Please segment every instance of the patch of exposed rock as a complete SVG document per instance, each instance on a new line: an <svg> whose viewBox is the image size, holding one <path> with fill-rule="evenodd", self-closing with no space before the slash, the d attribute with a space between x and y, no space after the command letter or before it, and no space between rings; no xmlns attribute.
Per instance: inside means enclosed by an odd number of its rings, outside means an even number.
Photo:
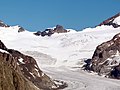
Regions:
<svg viewBox="0 0 120 90"><path fill-rule="evenodd" d="M4 23L4 22L0 20L0 27L10 27L10 26ZM23 27L19 26L17 27L19 27L18 31L19 33L25 31L25 29Z"/></svg>
<svg viewBox="0 0 120 90"><path fill-rule="evenodd" d="M98 46L97 47L93 55L92 59L89 59L89 60L86 65L86 69L91 70L98 73L100 75L104 75L111 78L115 78L120 79L120 33L118 34L117 34L109 41L105 42Z"/></svg>
<svg viewBox="0 0 120 90"><path fill-rule="evenodd" d="M10 27L10 26L6 24L2 21L0 19L0 27Z"/></svg>
<svg viewBox="0 0 120 90"><path fill-rule="evenodd" d="M44 73L40 70L34 58L31 57L27 55L25 55L20 52L16 50L11 49L7 49L5 45L0 41L0 90L37 90L41 89L46 90L54 90L60 88L64 88L66 84L67 83L65 83L58 85L50 78Z"/></svg>
<svg viewBox="0 0 120 90"><path fill-rule="evenodd" d="M19 27L18 31L19 33L25 31L25 29L23 27L19 26L17 27Z"/></svg>
<svg viewBox="0 0 120 90"><path fill-rule="evenodd" d="M0 90L41 90L39 89L32 83L25 78L22 73L18 65L17 64L17 63L14 57L10 54L3 51L0 51Z"/></svg>
<svg viewBox="0 0 120 90"><path fill-rule="evenodd" d="M39 31L35 33L33 33L37 36L50 36L55 33L66 33L70 31L67 31L67 30L62 27L64 26L59 25L55 25L57 26L53 29L45 29L45 30L41 32L42 31Z"/></svg>
<svg viewBox="0 0 120 90"><path fill-rule="evenodd" d="M120 16L120 13L117 14L109 18L98 25L99 26L104 25L108 25L108 26L112 25L115 29L116 28L120 27L120 25L116 23L114 23L114 20L118 17Z"/></svg>

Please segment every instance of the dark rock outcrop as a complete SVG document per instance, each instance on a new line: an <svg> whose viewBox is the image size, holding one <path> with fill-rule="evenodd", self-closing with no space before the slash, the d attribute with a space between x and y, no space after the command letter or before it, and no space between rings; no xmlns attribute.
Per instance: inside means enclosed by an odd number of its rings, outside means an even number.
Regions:
<svg viewBox="0 0 120 90"><path fill-rule="evenodd" d="M53 34L54 34L54 33L53 29L45 29L45 31L41 32L41 36L47 36L45 35L50 36Z"/></svg>
<svg viewBox="0 0 120 90"><path fill-rule="evenodd" d="M67 30L62 27L64 26L59 25L55 25L57 26L53 29L45 29L45 30L41 32L42 31L39 31L35 33L33 33L37 36L50 36L55 33L66 33L70 31L67 31Z"/></svg>
<svg viewBox="0 0 120 90"><path fill-rule="evenodd" d="M54 84L56 83L52 80L44 73L40 70L34 58L31 57L27 55L25 55L18 51L13 49L8 49L0 40L0 90L38 90L39 87L39 89L48 90L55 90L59 88L64 88L68 84L64 83L60 85Z"/></svg>
<svg viewBox="0 0 120 90"><path fill-rule="evenodd" d="M105 42L98 46L97 47L95 51L91 60L90 59L90 63L89 65L90 69L94 71L95 72L96 72L100 75L104 75L112 78L116 78L120 79L120 33L118 34L117 34L109 41Z"/></svg>
<svg viewBox="0 0 120 90"><path fill-rule="evenodd" d="M52 89L52 86L55 86L55 83L44 73L40 70L34 58L31 57L23 54L18 51L12 49L8 49L8 51L11 55L12 53L12 55L17 61L17 63L20 68L20 69L24 76L36 86L39 88L46 89L44 90L49 89L47 90Z"/></svg>
<svg viewBox="0 0 120 90"><path fill-rule="evenodd" d="M22 27L20 25L19 27L18 25L19 29L18 32L22 32L26 30Z"/></svg>
<svg viewBox="0 0 120 90"><path fill-rule="evenodd" d="M10 26L6 24L2 21L0 19L0 27L10 27Z"/></svg>
<svg viewBox="0 0 120 90"><path fill-rule="evenodd" d="M34 33L34 35L39 36L41 35L41 31L36 31L38 32Z"/></svg>
<svg viewBox="0 0 120 90"><path fill-rule="evenodd" d="M63 28L64 27L60 25L56 25L56 27L53 31L55 32L53 33L67 33L68 31L67 30Z"/></svg>
<svg viewBox="0 0 120 90"><path fill-rule="evenodd" d="M15 59L11 54L5 52L1 52L0 50L0 90L40 90L36 88L34 84L33 84L24 77L18 65L17 64L16 60Z"/></svg>
<svg viewBox="0 0 120 90"><path fill-rule="evenodd" d="M99 26L103 25L107 25L110 26L111 25L115 28L116 28L120 27L120 25L117 24L113 22L115 18L119 17L120 15L120 13L119 13L114 16L110 18L109 18L98 25Z"/></svg>
<svg viewBox="0 0 120 90"><path fill-rule="evenodd" d="M0 49L7 51L7 48L1 40L0 41Z"/></svg>
<svg viewBox="0 0 120 90"><path fill-rule="evenodd" d="M2 21L0 19L0 27L10 27L10 26L6 24ZM18 32L22 32L26 30L22 27L20 26L17 27L19 27Z"/></svg>

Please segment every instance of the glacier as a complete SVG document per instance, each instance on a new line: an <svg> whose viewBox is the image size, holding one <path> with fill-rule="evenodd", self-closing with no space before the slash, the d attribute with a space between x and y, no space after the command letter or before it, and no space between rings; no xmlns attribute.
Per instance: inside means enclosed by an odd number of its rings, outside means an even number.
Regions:
<svg viewBox="0 0 120 90"><path fill-rule="evenodd" d="M92 56L94 52L96 47L102 43L109 40L113 38L114 35L120 32L120 27L116 28L111 27L113 26L109 26L101 25L103 26L98 26L94 28L87 28L81 31L77 31L69 29L67 29L71 31L67 33L56 33L49 37L47 36L43 37L39 36L39 37L32 34L35 32L30 32L26 30L24 32L18 33L19 26L4 27L0 27L0 38L5 44L8 48L15 49L20 51L25 54L30 55L35 58L39 66L42 70L44 72L54 79L62 80L68 83L68 87L63 90L120 90L120 80L110 79L103 77L98 76L96 73L92 72L89 73L82 70L81 68L84 64L84 60L87 59L92 58ZM120 21L116 19L115 23L116 22Z"/></svg>

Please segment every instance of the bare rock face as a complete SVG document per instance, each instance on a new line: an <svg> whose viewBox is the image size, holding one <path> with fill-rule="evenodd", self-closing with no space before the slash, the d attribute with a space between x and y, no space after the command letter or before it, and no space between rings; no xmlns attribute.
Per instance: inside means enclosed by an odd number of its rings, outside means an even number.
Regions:
<svg viewBox="0 0 120 90"><path fill-rule="evenodd" d="M0 43L0 90L41 90L39 89L46 90L57 90L59 88L64 88L68 85L67 84L62 82L60 85L57 84L50 78L44 73L40 70L34 58L31 57L23 54L20 52L16 50L11 49L7 49L5 45L4 45L1 40Z"/></svg>
<svg viewBox="0 0 120 90"><path fill-rule="evenodd" d="M67 31L67 30L62 27L64 26L59 25L55 25L57 26L53 29L45 29L45 30L41 32L42 31L39 31L35 33L33 33L37 36L50 36L55 33L66 33L70 31Z"/></svg>
<svg viewBox="0 0 120 90"><path fill-rule="evenodd" d="M0 41L0 49L8 51L7 50L7 48L1 40Z"/></svg>
<svg viewBox="0 0 120 90"><path fill-rule="evenodd" d="M6 24L2 21L0 19L0 27L10 27L10 26Z"/></svg>
<svg viewBox="0 0 120 90"><path fill-rule="evenodd" d="M25 31L25 29L23 27L19 26L18 25L19 29L18 31L19 33Z"/></svg>
<svg viewBox="0 0 120 90"><path fill-rule="evenodd" d="M113 16L114 17L109 18L98 25L99 26L103 25L107 25L110 26L111 25L115 28L116 28L120 27L120 25L118 25L118 24L113 22L116 18L120 16L120 13L117 14Z"/></svg>
<svg viewBox="0 0 120 90"><path fill-rule="evenodd" d="M40 70L34 58L31 57L23 54L18 51L12 49L8 49L8 51L11 55L12 53L12 55L17 61L17 63L20 68L20 69L24 76L36 86L39 88L46 89L52 89L52 86L55 86L55 83L44 73Z"/></svg>
<svg viewBox="0 0 120 90"><path fill-rule="evenodd" d="M69 32L67 30L63 28L64 27L60 25L56 25L56 27L53 31L57 33L64 33Z"/></svg>
<svg viewBox="0 0 120 90"><path fill-rule="evenodd" d="M15 59L15 58L12 57L12 55L3 51L1 52L0 50L0 90L41 90L37 88L36 88L34 84L33 84L29 81L23 76L21 71L20 70L20 69L17 65L17 63Z"/></svg>
<svg viewBox="0 0 120 90"><path fill-rule="evenodd" d="M0 27L10 27L10 26L4 23L4 22L0 20ZM19 33L25 31L25 29L23 27L19 26L17 27L19 27L18 31Z"/></svg>
<svg viewBox="0 0 120 90"><path fill-rule="evenodd" d="M105 42L98 46L97 47L92 58L90 62L90 68L94 71L98 73L100 75L104 75L109 77L116 78L120 79L120 33L116 35L115 35L112 40Z"/></svg>

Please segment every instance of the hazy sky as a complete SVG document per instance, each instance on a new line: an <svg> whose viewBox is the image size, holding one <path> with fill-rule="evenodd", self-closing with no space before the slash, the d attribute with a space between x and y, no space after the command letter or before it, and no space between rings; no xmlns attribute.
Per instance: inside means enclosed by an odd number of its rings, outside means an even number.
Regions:
<svg viewBox="0 0 120 90"><path fill-rule="evenodd" d="M0 0L0 19L4 21L6 23L10 25L18 25L18 24L31 31L34 31L43 30L46 28L55 26L57 24L63 25L66 28L70 28L78 30L80 30L86 27L93 27L101 22L106 19L120 12L120 0Z"/></svg>

